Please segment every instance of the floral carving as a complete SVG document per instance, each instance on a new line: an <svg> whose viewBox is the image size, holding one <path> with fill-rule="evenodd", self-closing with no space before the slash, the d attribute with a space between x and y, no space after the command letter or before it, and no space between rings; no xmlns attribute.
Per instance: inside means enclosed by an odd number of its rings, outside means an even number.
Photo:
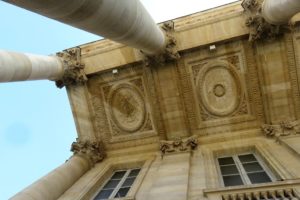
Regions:
<svg viewBox="0 0 300 200"><path fill-rule="evenodd" d="M80 63L80 48L74 48L61 52L57 53L57 56L61 58L63 62L64 66L64 73L63 77L59 80L56 80L56 86L59 88L63 88L64 86L78 84L82 84L86 82L87 78L84 72L84 65Z"/></svg>
<svg viewBox="0 0 300 200"><path fill-rule="evenodd" d="M171 141L162 140L160 143L160 150L162 154L163 155L167 153L181 152L185 152L190 150L194 150L198 145L198 141L196 136L193 136L188 138L182 139L178 139Z"/></svg>
<svg viewBox="0 0 300 200"><path fill-rule="evenodd" d="M261 13L261 2L257 0L245 0L241 3L248 16L246 23L250 30L249 37L249 41L251 42L268 39L268 40L273 39L283 34L284 29L286 29L286 27L282 26L269 24L263 17Z"/></svg>
<svg viewBox="0 0 300 200"><path fill-rule="evenodd" d="M296 120L298 121L283 121L278 124L272 125L265 124L261 126L263 132L266 136L271 137L279 138L281 136L286 136L300 134L300 120Z"/></svg>
<svg viewBox="0 0 300 200"><path fill-rule="evenodd" d="M174 33L174 23L173 21L169 21L164 23L163 24L161 27L165 34L165 38L166 42L165 48L163 51L156 55L148 55L143 52L141 53L143 53L145 57L145 61L146 65L157 64L163 65L164 63L177 60L181 57L180 56L176 47L176 45L177 43L173 33Z"/></svg>
<svg viewBox="0 0 300 200"><path fill-rule="evenodd" d="M130 133L134 132L140 129L144 125L146 118L146 112L145 101L142 92L136 87L130 84L124 84L126 83L115 86L111 91L108 98L110 113L113 122L117 127L123 131Z"/></svg>
<svg viewBox="0 0 300 200"><path fill-rule="evenodd" d="M88 159L90 162L92 166L97 163L103 160L104 159L106 155L102 144L101 142L91 141L83 141L77 140L77 141L72 143L71 147L71 151L76 155L82 156Z"/></svg>

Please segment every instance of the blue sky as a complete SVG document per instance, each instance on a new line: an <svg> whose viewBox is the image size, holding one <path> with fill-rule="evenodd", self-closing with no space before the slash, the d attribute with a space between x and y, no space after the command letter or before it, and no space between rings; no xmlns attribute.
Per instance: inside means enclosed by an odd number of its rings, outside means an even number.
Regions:
<svg viewBox="0 0 300 200"><path fill-rule="evenodd" d="M1 158L0 171L0 200L5 200L24 188L63 163L72 155L69 150L71 143L76 139L76 130L65 89L58 89L52 81L33 81L13 83L0 83L0 154ZM9 5L0 0L0 49L46 55L52 54L59 51L85 43L100 39L100 37L90 34L19 8ZM199 0L141 0L156 22L163 21L203 10L223 4L233 2L232 0L211 0L206 2Z"/></svg>

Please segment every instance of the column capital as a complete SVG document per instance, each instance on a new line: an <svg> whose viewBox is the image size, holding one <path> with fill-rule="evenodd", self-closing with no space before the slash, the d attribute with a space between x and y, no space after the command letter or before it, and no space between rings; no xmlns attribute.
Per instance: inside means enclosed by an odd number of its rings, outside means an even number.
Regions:
<svg viewBox="0 0 300 200"><path fill-rule="evenodd" d="M162 154L163 155L167 153L172 153L185 152L193 150L198 146L198 140L197 136L192 136L187 138L181 139L180 138L173 140L161 140L160 143L160 150Z"/></svg>
<svg viewBox="0 0 300 200"><path fill-rule="evenodd" d="M85 83L88 80L84 71L84 66L81 62L80 60L81 52L80 48L73 48L57 53L57 56L60 57L64 65L64 73L63 77L59 80L56 81L56 87L61 88L68 85L81 84Z"/></svg>
<svg viewBox="0 0 300 200"><path fill-rule="evenodd" d="M146 64L147 65L156 64L163 65L164 63L174 61L179 59L181 57L180 56L177 49L177 42L174 35L174 22L172 21L166 21L168 22L164 22L160 27L163 32L164 32L165 38L165 49L161 52L157 54L151 55L145 54L142 50L141 53L145 56L144 61Z"/></svg>
<svg viewBox="0 0 300 200"><path fill-rule="evenodd" d="M281 121L280 123L276 124L271 124L273 125L267 124L263 124L261 127L262 130L264 134L268 137L274 137L277 139L282 136L288 136L293 135L300 134L300 120L292 121L287 120L285 121Z"/></svg>
<svg viewBox="0 0 300 200"><path fill-rule="evenodd" d="M71 151L75 154L73 155L78 155L83 157L89 160L92 166L101 161L105 158L106 154L102 142L94 141L83 141L77 140L77 141L72 143L71 147Z"/></svg>
<svg viewBox="0 0 300 200"><path fill-rule="evenodd" d="M274 25L267 22L264 18L262 14L262 0L243 0L242 4L241 4L247 16L245 25L250 28L249 32L250 30L249 37L249 41L252 42L263 40L271 40L283 34L284 31L288 29L287 26L283 25Z"/></svg>

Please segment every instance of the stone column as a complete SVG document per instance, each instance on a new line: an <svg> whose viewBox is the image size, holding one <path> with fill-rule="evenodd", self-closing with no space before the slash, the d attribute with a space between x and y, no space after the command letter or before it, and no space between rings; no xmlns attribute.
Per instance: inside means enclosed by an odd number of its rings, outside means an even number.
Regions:
<svg viewBox="0 0 300 200"><path fill-rule="evenodd" d="M289 22L289 21L296 13L300 12L300 1L298 0L264 0L262 7L262 15L267 22L271 24L278 25L285 24Z"/></svg>
<svg viewBox="0 0 300 200"><path fill-rule="evenodd" d="M12 82L16 81L37 80L42 80L46 79L56 81L56 85L60 88L66 85L69 85L87 82L87 78L84 72L84 65L80 61L80 48L73 48L56 54L56 56L47 56L28 54L13 52L6 51L0 50L0 82Z"/></svg>
<svg viewBox="0 0 300 200"><path fill-rule="evenodd" d="M94 164L103 160L105 156L102 146L99 142L82 142L73 142L71 150L75 153L72 157L59 167L54 170L11 198L11 200L56 200L68 189L83 175L94 166Z"/></svg>
<svg viewBox="0 0 300 200"><path fill-rule="evenodd" d="M22 81L27 80L39 80L43 79L56 80L62 78L64 73L64 69L63 64L61 59L55 56L43 56L39 55L27 54L12 52L0 50L0 82Z"/></svg>
<svg viewBox="0 0 300 200"><path fill-rule="evenodd" d="M26 9L34 12L70 25L97 35L128 45L141 50L149 54L156 54L165 49L165 39L163 33L140 2L139 0L80 0L82 1L66 0L62 1L58 0L54 1L55 0L7 0L6 2Z"/></svg>

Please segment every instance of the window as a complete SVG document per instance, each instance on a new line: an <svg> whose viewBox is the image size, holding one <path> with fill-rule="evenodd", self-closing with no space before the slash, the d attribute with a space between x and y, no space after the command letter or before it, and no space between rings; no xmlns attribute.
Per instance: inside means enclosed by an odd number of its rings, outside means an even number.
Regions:
<svg viewBox="0 0 300 200"><path fill-rule="evenodd" d="M254 154L244 154L242 155L235 155L226 157L222 157L218 158L218 162L219 164L220 170L223 180L224 186L228 186L245 185L250 184L261 183L272 182L271 176L267 173L266 167L262 166L262 162L259 162L259 161Z"/></svg>
<svg viewBox="0 0 300 200"><path fill-rule="evenodd" d="M106 183L101 190L96 196L93 200L105 200L113 198L118 198L125 197L133 184L140 171L139 167L138 169L132 169L116 171L112 176Z"/></svg>

